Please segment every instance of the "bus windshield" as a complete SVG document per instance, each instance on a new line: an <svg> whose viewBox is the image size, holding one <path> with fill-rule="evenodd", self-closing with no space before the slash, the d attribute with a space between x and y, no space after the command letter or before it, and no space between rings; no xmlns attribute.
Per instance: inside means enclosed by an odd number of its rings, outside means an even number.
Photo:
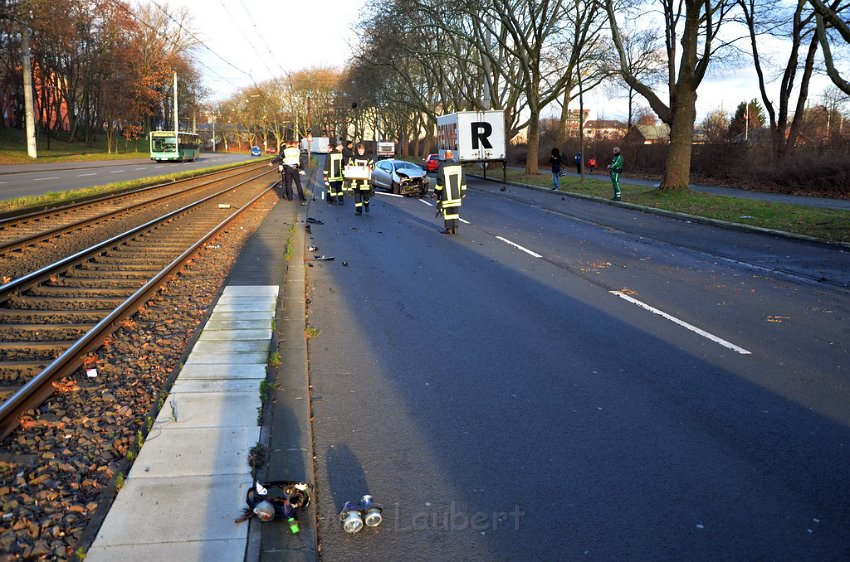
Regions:
<svg viewBox="0 0 850 562"><path fill-rule="evenodd" d="M153 138L152 143L152 152L176 152L176 144L174 138Z"/></svg>

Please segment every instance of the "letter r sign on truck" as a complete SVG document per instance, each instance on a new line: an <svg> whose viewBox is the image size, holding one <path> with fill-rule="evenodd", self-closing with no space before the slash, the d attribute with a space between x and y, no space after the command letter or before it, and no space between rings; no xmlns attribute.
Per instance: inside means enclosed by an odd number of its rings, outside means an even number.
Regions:
<svg viewBox="0 0 850 562"><path fill-rule="evenodd" d="M461 162L472 161L505 160L504 112L500 110L491 111L466 111L437 117L439 151L442 159L445 150L451 149L455 154L454 159Z"/></svg>

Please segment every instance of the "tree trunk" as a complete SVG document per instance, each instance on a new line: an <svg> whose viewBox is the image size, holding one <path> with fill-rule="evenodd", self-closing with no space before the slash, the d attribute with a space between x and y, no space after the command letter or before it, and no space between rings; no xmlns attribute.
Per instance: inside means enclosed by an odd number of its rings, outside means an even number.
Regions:
<svg viewBox="0 0 850 562"><path fill-rule="evenodd" d="M539 111L533 109L528 124L528 135L527 148L528 146L526 174L535 174L539 173Z"/></svg>
<svg viewBox="0 0 850 562"><path fill-rule="evenodd" d="M671 126L669 152L665 164L664 176L659 189L663 191L688 191L689 187L693 131L696 114L695 105L697 96L695 90L680 86L677 92L677 107L674 106Z"/></svg>
<svg viewBox="0 0 850 562"><path fill-rule="evenodd" d="M569 121L569 103L571 95L572 84L568 83L565 87L561 114L555 136L555 147L556 147L563 152L565 147L567 125Z"/></svg>

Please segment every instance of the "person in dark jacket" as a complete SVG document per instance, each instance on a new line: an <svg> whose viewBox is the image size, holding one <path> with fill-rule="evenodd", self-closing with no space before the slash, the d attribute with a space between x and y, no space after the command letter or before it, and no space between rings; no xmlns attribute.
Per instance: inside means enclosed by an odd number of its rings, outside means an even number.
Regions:
<svg viewBox="0 0 850 562"><path fill-rule="evenodd" d="M559 179L563 162L560 152L558 148L553 148L551 151L550 162L553 181L553 185L552 190L559 190L560 186L560 181Z"/></svg>

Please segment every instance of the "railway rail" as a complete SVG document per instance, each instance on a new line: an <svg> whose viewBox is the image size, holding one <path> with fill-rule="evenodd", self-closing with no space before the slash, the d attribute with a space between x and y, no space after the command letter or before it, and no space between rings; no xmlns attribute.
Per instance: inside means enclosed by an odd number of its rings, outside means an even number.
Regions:
<svg viewBox="0 0 850 562"><path fill-rule="evenodd" d="M5 283L61 256L94 244L94 238L109 230L120 232L158 216L159 209L165 206L181 206L199 197L198 193L213 192L220 186L237 178L268 172L264 167L252 166L232 171L217 172L189 179L160 184L129 192L7 218L0 219L0 284Z"/></svg>
<svg viewBox="0 0 850 562"><path fill-rule="evenodd" d="M85 365L86 358L127 318L142 306L212 237L273 188L268 181L262 182L266 171L238 180L237 184L217 188L214 193L205 193L201 199L171 210L160 216L0 285L0 399L0 439L15 429L22 414L36 407L52 393L58 380L73 373ZM36 234L35 239L56 237Z"/></svg>

